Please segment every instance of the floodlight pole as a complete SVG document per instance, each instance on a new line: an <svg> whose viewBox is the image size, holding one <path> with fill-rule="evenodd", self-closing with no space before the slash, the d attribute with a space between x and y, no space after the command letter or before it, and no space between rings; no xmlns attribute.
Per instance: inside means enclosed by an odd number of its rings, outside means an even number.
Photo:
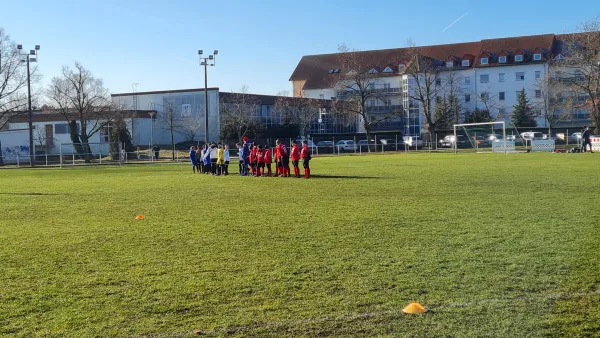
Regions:
<svg viewBox="0 0 600 338"><path fill-rule="evenodd" d="M33 128L32 113L31 94L30 71L30 58L32 55L35 56L33 62L37 62L37 52L40 48L40 46L36 44L35 48L28 53L20 53L21 56L25 56L26 60L25 59L27 70L27 76L28 98L28 116L29 138L29 157L30 167L33 167L35 162L35 155L33 137ZM22 49L22 45L18 45L17 47L20 52Z"/></svg>
<svg viewBox="0 0 600 338"><path fill-rule="evenodd" d="M204 88L205 100L205 118L204 122L205 132L205 144L208 144L209 134L209 130L208 126L209 122L208 97L207 73L207 69L209 65L214 67L216 64L216 55L218 54L218 50L214 50L213 54L212 54L207 57L202 57L203 53L203 50L198 50L200 65L204 67L204 75L205 84Z"/></svg>

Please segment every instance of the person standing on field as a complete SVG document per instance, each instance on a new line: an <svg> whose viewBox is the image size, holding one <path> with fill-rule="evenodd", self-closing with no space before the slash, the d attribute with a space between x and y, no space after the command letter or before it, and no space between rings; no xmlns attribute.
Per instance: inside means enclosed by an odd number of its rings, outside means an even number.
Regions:
<svg viewBox="0 0 600 338"><path fill-rule="evenodd" d="M219 176L223 174L225 161L223 146L222 146L220 142L218 145L217 152L217 161L216 165L217 165L216 171L216 175L220 175Z"/></svg>
<svg viewBox="0 0 600 338"><path fill-rule="evenodd" d="M202 154L202 150L200 146L196 146L196 172L199 173L203 172L202 167L203 167Z"/></svg>
<svg viewBox="0 0 600 338"><path fill-rule="evenodd" d="M294 141L294 143L292 143L291 154L291 159L294 170L294 177L298 178L300 177L299 172L300 174L299 169L300 151L297 145Z"/></svg>
<svg viewBox="0 0 600 338"><path fill-rule="evenodd" d="M311 149L308 147L308 143L305 139L303 142L302 140L302 146L301 157L303 161L304 173L304 178L308 179L309 177L310 179L310 167L309 163L312 157L311 153Z"/></svg>
<svg viewBox="0 0 600 338"><path fill-rule="evenodd" d="M230 161L229 146L225 144L223 154L224 152L224 159L225 161L223 169L223 175L229 175L228 171L228 167L230 163Z"/></svg>
<svg viewBox="0 0 600 338"><path fill-rule="evenodd" d="M239 175L241 176L243 173L244 156L243 153L244 148L243 147L240 143L236 143L236 146L238 150L238 165Z"/></svg>
<svg viewBox="0 0 600 338"><path fill-rule="evenodd" d="M585 152L587 151L587 147L589 144L590 153L593 153L592 149L591 138L591 131L587 125L582 133L583 151Z"/></svg>
<svg viewBox="0 0 600 338"><path fill-rule="evenodd" d="M287 148L283 143L276 139L276 143L279 150L279 154L281 158L281 177L289 177L290 175L289 161L290 159L289 154Z"/></svg>
<svg viewBox="0 0 600 338"><path fill-rule="evenodd" d="M271 169L272 157L271 150L266 144L264 147L264 154L265 164L267 168L268 172L268 176L271 177L272 175L272 167Z"/></svg>
<svg viewBox="0 0 600 338"><path fill-rule="evenodd" d="M242 176L247 176L248 174L248 167L250 158L250 153L249 144L246 142L245 141L243 148L242 155L243 161Z"/></svg>
<svg viewBox="0 0 600 338"><path fill-rule="evenodd" d="M152 150L154 153L154 158L157 162L159 158L159 155L160 149L158 145L154 145L154 148L153 146Z"/></svg>
<svg viewBox="0 0 600 338"><path fill-rule="evenodd" d="M193 145L190 149L190 151L189 155L190 159L193 169L193 173L196 173L197 166L196 157L196 150L194 146Z"/></svg>
<svg viewBox="0 0 600 338"><path fill-rule="evenodd" d="M212 175L216 175L217 173L217 166L218 150L216 144L213 142L211 145L210 149L209 147L210 155L211 173Z"/></svg>
<svg viewBox="0 0 600 338"><path fill-rule="evenodd" d="M257 157L257 177L264 176L264 169L265 165L264 158L264 152L261 146L259 146L261 145L257 146L256 159Z"/></svg>

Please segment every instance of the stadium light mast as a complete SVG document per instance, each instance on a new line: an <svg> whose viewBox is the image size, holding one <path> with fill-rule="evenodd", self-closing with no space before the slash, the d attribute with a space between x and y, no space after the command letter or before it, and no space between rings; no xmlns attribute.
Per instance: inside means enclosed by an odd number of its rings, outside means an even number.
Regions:
<svg viewBox="0 0 600 338"><path fill-rule="evenodd" d="M208 134L209 136L208 127L209 118L208 115L209 114L208 107L208 94L207 89L208 91L207 80L207 66L216 66L216 57L218 53L218 50L214 50L213 54L208 55L208 57L203 57L203 50L198 50L200 66L204 66L205 77L205 88L204 86L205 92L205 119L204 123L205 131L205 144L208 144Z"/></svg>
<svg viewBox="0 0 600 338"><path fill-rule="evenodd" d="M30 62L37 62L38 59L37 54L40 49L40 45L35 45L35 49L29 51L29 53L22 53L23 46L18 44L17 48L19 51L19 55L26 57L19 61L26 63L27 71L28 102L28 113L29 135L29 154L30 166L33 167L35 162L35 157L33 137L32 110L31 99L30 69Z"/></svg>

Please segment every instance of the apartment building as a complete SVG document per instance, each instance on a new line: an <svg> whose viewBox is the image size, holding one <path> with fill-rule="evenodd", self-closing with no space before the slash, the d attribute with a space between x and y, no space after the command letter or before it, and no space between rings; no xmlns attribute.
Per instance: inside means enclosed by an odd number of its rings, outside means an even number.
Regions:
<svg viewBox="0 0 600 338"><path fill-rule="evenodd" d="M518 92L524 89L535 110L538 102L544 99L542 89L549 70L549 62L565 59L562 50L564 36L551 34L542 35L489 39L473 42L405 48L352 52L358 54L363 62L370 62L368 72L375 79L369 84L377 95L377 99L368 100L366 109L374 114L381 112L401 112L402 116L391 120L375 129L398 129L409 135L419 135L424 127L423 109L410 95L417 85L414 75L407 72L407 68L416 55L432 60L441 70L438 74L435 81L437 97L433 100L432 105L449 92L448 88L452 87L452 93L457 96L463 111L471 111L476 108L489 110L494 118L508 122L517 99ZM339 100L347 99L348 94L336 86L336 78L348 71L343 68L342 54L313 55L303 56L290 78L293 85L294 95L312 98L323 98ZM563 126L573 125L578 126L590 123L589 114L580 111L568 120L562 122ZM539 117L537 122L540 127L546 126L547 122L543 117ZM361 123L357 120L357 131L363 131L360 127Z"/></svg>

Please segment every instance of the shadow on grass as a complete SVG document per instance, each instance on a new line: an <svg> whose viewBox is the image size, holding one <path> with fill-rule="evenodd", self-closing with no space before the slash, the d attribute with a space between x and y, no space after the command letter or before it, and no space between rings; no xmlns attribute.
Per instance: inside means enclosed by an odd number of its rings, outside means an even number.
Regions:
<svg viewBox="0 0 600 338"><path fill-rule="evenodd" d="M318 179L384 179L384 177L363 176L343 175L311 175L311 178Z"/></svg>
<svg viewBox="0 0 600 338"><path fill-rule="evenodd" d="M5 195L24 196L51 196L68 195L66 194L46 193L27 192L0 192L0 195Z"/></svg>

